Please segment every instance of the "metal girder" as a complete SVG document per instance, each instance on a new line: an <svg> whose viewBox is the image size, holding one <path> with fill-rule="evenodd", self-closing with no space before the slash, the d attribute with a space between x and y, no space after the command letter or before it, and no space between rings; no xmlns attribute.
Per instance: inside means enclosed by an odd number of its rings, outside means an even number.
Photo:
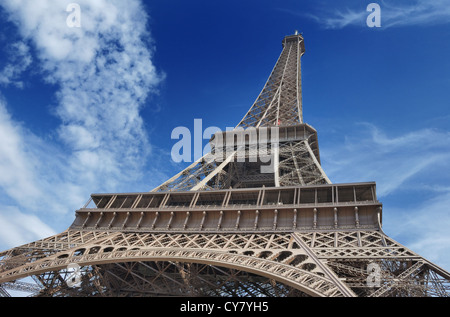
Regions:
<svg viewBox="0 0 450 317"><path fill-rule="evenodd" d="M265 126L294 125L299 123L303 123L302 109L301 76L301 67L300 58L304 53L303 37L300 35L295 35L284 38L283 42L283 49L275 66L264 87L254 103L248 112L237 126L242 128Z"/></svg>
<svg viewBox="0 0 450 317"><path fill-rule="evenodd" d="M290 236L274 234L264 235L249 235L245 236L229 235L226 239L217 235L170 235L156 236L116 233L111 234L87 245L79 245L71 249L60 252L46 258L36 260L0 273L0 284L31 275L38 275L46 272L64 270L71 264L75 263L81 266L128 262L142 262L149 261L156 262L169 261L187 263L198 263L228 268L251 273L278 281L312 296L352 296L351 291L344 292L336 286L319 265L305 255L305 250L293 244ZM247 245L246 249L238 249L243 244ZM272 250L267 252L267 246Z"/></svg>
<svg viewBox="0 0 450 317"><path fill-rule="evenodd" d="M281 144L279 152L280 158L279 168L280 172L280 185L284 186L303 185L331 184L331 182L323 170L312 150L307 139L302 141Z"/></svg>
<svg viewBox="0 0 450 317"><path fill-rule="evenodd" d="M418 284L417 269L425 267L427 274L426 285L422 280L420 296L434 295L445 296L450 295L448 276L444 271L427 265L421 257L378 231L355 231L323 232L261 233L197 234L104 232L97 235L98 239L86 239L87 244L82 242L83 232L69 232L58 237L64 241L69 236L78 238L73 240L72 248L60 251L48 257L34 259L28 254L18 254L14 257L27 256L29 262L0 272L0 284L32 275L41 275L50 272L64 271L70 263L76 263L83 267L94 267L101 268L113 263L184 263L239 272L246 272L247 276L234 279L250 287L252 280L247 280L248 274L271 280L310 296L360 296L362 288L367 296L389 296L395 289L395 295L409 286ZM383 262L382 281L379 288L368 288L365 284L368 275L367 264L374 261ZM42 279L54 287L55 280L64 285L67 273L54 273ZM13 256L1 262L8 268L8 262L16 263ZM101 290L106 286L98 280L99 285L95 288ZM195 279L211 279L207 276L203 277L200 273ZM411 267L406 263L421 263ZM160 281L151 287L156 290ZM38 245L49 242L41 241Z"/></svg>

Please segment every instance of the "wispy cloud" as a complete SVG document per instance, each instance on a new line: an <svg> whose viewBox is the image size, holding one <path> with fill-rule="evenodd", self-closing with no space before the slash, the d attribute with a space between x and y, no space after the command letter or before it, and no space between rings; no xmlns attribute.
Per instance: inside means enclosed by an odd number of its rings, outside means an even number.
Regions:
<svg viewBox="0 0 450 317"><path fill-rule="evenodd" d="M38 68L43 79L58 88L55 94L57 102L52 112L60 119L60 126L46 136L38 137L23 124L13 120L7 109L14 106L3 99L0 104L0 192L8 196L0 198L0 218L8 219L8 223L15 223L29 215L30 223L37 223L37 218L46 214L71 213L85 201L91 192L120 190L121 185L131 181L137 182L146 166L147 158L152 149L140 112L150 95L155 94L162 77L156 70L152 62L153 46L147 26L148 18L140 0L125 1L119 0L78 0L82 13L82 28L69 28L66 23L67 16L66 7L72 1L50 0L31 1L25 0L4 0L0 5L11 21L15 23L22 39L15 47L9 64L17 69L11 71L6 66L0 76L6 86L20 82L20 74L28 67ZM25 43L33 46L36 61L29 60L29 49ZM24 234L28 229L13 226ZM27 64L19 64L22 60L27 60ZM43 230L42 235L46 234L50 230ZM49 141L55 135L57 140ZM34 100L29 100L30 108Z"/></svg>
<svg viewBox="0 0 450 317"><path fill-rule="evenodd" d="M16 246L31 242L37 238L35 237L48 237L56 234L56 232L35 215L25 214L21 212L19 208L12 206L2 206L2 209L0 213L0 240L6 245Z"/></svg>
<svg viewBox="0 0 450 317"><path fill-rule="evenodd" d="M25 203L26 207L31 207L32 203L28 204L24 202L30 197L37 198L41 195L40 187L36 186L37 181L35 171L32 162L33 158L26 140L25 131L18 123L14 122L6 109L5 103L4 99L0 99L0 186L9 196L22 203Z"/></svg>
<svg viewBox="0 0 450 317"><path fill-rule="evenodd" d="M382 1L370 1L380 5L381 9L381 27L385 28L417 25L421 26L441 24L446 24L450 23L450 0L439 0L433 1L423 0L407 1L403 0L397 1L386 0ZM366 20L370 13L366 9L361 3L343 2L339 1L332 4L319 2L315 13L297 13L290 11L291 13L300 15L312 19L325 28L334 29L341 29L348 26L362 26L366 27Z"/></svg>
<svg viewBox="0 0 450 317"><path fill-rule="evenodd" d="M380 196L385 196L397 190L407 182L409 186L415 186L410 181L428 172L430 178L432 174L442 176L439 170L448 170L450 166L450 132L427 129L414 131L393 137L379 128L369 123L360 123L355 134L346 136L345 146L323 148L321 155L324 159L326 170L331 178L338 182L367 181L377 181ZM450 178L445 178L444 185L450 183Z"/></svg>
<svg viewBox="0 0 450 317"><path fill-rule="evenodd" d="M13 85L19 88L24 88L24 83L20 79L20 77L25 70L29 67L32 62L32 58L27 45L23 42L16 42L9 45L6 49L8 51L10 59L0 72L0 84L5 86L9 85Z"/></svg>
<svg viewBox="0 0 450 317"><path fill-rule="evenodd" d="M407 245L410 249L436 264L448 270L450 266L450 235L448 229L450 225L450 215L449 211L450 201L450 189L445 192L434 196L411 208L404 209L394 208L387 211L385 217L386 218L384 229L389 236L400 241L407 241Z"/></svg>
<svg viewBox="0 0 450 317"><path fill-rule="evenodd" d="M447 270L450 266L450 235L448 230L450 223L450 174L446 172L450 170L450 132L446 131L430 129L422 129L394 135L372 124L366 123L361 123L351 127L346 126L346 131L337 131L344 136L342 143L322 145L321 150L322 163L326 172L333 182L338 183L375 181L377 185L377 193L380 200L385 206L383 211L384 229L387 234L419 254L431 260L435 260Z"/></svg>
<svg viewBox="0 0 450 317"><path fill-rule="evenodd" d="M432 1L418 0L412 4L409 2L396 2L382 1L381 3L383 10L382 17L385 27L415 25L425 25L446 24L450 23L450 0L440 0Z"/></svg>
<svg viewBox="0 0 450 317"><path fill-rule="evenodd" d="M304 16L313 20L325 28L330 29L340 29L352 25L365 25L366 18L368 14L366 11L347 8L343 9L339 8L329 12L328 9L317 14L312 13L300 14Z"/></svg>

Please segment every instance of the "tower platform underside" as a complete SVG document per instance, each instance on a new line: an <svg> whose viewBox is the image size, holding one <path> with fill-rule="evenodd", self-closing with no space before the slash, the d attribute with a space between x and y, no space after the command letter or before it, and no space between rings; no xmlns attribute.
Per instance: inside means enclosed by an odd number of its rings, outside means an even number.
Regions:
<svg viewBox="0 0 450 317"><path fill-rule="evenodd" d="M349 296L449 296L448 273L388 237L382 230L382 204L376 199L376 184L372 183L330 184L311 186L269 187L205 191L93 194L84 207L76 211L76 219L68 230L58 235L0 253L0 285L32 275L41 287L40 296ZM75 263L81 267L82 284L75 288L67 286L67 281L73 273L66 267ZM373 273L367 269L372 262L379 266L383 273L375 287L367 280Z"/></svg>

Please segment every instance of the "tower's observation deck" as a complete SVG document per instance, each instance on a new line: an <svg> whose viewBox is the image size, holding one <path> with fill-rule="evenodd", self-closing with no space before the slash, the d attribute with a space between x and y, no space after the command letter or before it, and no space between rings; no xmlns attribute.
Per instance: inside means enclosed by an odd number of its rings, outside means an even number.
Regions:
<svg viewBox="0 0 450 317"><path fill-rule="evenodd" d="M94 194L85 206L76 212L77 217L71 228L81 230L148 232L201 232L205 233L222 232L286 232L308 230L347 230L351 229L366 230L378 230L381 225L381 203L377 200L375 183L360 183L356 184L323 185L303 187L289 187L249 189L235 189L206 191L106 194Z"/></svg>

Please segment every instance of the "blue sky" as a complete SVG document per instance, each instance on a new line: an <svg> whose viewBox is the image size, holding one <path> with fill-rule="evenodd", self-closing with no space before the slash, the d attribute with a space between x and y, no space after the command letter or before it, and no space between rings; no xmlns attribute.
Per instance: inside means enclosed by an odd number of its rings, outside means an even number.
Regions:
<svg viewBox="0 0 450 317"><path fill-rule="evenodd" d="M385 232L401 243L446 269L450 270L450 58L450 0L378 1L345 0L337 1L198 1L164 0L144 1L100 0L94 1L32 0L3 0L0 6L0 249L5 249L62 232L72 223L75 211L87 201L91 193L149 191L186 166L171 161L170 150L177 141L171 139L171 131L180 125L193 129L194 119L202 119L203 127L234 127L248 110L263 87L281 51L281 39L297 30L305 37L306 53L302 59L304 120L318 130L322 164L333 183L376 181L379 199L384 203L383 218ZM366 23L367 4L377 2L381 8L381 28L369 28ZM76 1L81 7L81 28L68 28L66 6Z"/></svg>

